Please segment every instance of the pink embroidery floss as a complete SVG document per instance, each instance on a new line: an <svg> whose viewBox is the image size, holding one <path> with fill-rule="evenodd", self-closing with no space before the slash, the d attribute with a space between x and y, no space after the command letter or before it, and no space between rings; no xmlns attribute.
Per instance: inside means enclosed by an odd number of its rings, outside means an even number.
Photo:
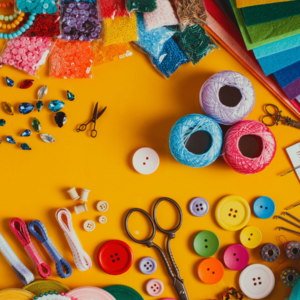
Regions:
<svg viewBox="0 0 300 300"><path fill-rule="evenodd" d="M249 115L253 108L255 103L255 94L254 89L250 81L245 77L239 73L232 71L221 71L210 77L203 85L200 92L200 104L205 113L210 117L217 121L218 123L226 125L232 125L242 120Z"/></svg>
<svg viewBox="0 0 300 300"><path fill-rule="evenodd" d="M276 141L274 136L267 126L260 122L252 120L244 120L231 127L226 134L224 140L223 153L223 157L228 165L237 172L243 174L254 174L259 172L266 168L271 163L276 151Z"/></svg>

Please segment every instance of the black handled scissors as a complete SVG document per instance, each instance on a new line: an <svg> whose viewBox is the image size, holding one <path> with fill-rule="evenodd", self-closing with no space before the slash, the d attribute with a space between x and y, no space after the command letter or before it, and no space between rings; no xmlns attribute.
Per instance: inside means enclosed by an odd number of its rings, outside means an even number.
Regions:
<svg viewBox="0 0 300 300"><path fill-rule="evenodd" d="M90 121L84 124L82 124L78 127L76 131L78 132L85 131L86 129L88 124L92 122L94 123L94 127L91 132L91 137L95 138L97 135L96 124L97 119L104 113L107 107L106 107L103 109L98 113L97 114L98 108L98 102L97 102L94 110L93 117Z"/></svg>
<svg viewBox="0 0 300 300"><path fill-rule="evenodd" d="M130 210L127 215L125 221L125 228L128 235L134 242L147 245L147 247L155 247L158 251L162 257L167 269L169 275L173 281L173 285L175 288L180 300L189 300L186 289L184 285L183 281L180 276L179 270L176 264L171 251L170 245L170 241L175 238L175 234L181 226L182 222L182 211L179 205L173 200L169 198L160 198L155 204L153 211L153 218L144 210L137 208ZM173 229L169 230L165 230L159 226L156 216L157 206L163 201L167 201L175 205L180 215L178 225ZM150 221L152 225L152 235L148 239L142 240L138 240L133 237L130 232L128 226L129 216L134 212L139 212L144 214ZM156 244L153 241L156 234L156 227L162 232L167 235L167 254ZM169 259L171 263L170 266Z"/></svg>
<svg viewBox="0 0 300 300"><path fill-rule="evenodd" d="M289 117L284 117L281 115L282 113L276 105L272 104L267 104L264 109L267 114L266 115L262 117L262 123L270 127L275 125L279 125L279 122L283 122L284 124L285 125L293 127L300 129L300 122L298 122L294 120ZM270 106L273 110L271 113L268 109Z"/></svg>

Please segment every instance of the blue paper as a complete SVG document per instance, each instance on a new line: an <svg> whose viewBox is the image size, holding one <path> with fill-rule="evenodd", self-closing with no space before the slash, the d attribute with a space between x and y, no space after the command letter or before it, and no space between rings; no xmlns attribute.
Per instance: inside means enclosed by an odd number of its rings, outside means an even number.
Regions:
<svg viewBox="0 0 300 300"><path fill-rule="evenodd" d="M258 59L258 61L260 65L266 76L267 76L273 73L293 64L298 61L300 61L300 46L282 52L267 56L260 59Z"/></svg>
<svg viewBox="0 0 300 300"><path fill-rule="evenodd" d="M253 49L254 54L257 59L267 56L284 51L291 49L295 47L300 46L300 34L293 36L277 41Z"/></svg>
<svg viewBox="0 0 300 300"><path fill-rule="evenodd" d="M273 74L275 78L279 84L282 88L285 87L296 80L300 77L300 61L297 62L289 66L274 73Z"/></svg>

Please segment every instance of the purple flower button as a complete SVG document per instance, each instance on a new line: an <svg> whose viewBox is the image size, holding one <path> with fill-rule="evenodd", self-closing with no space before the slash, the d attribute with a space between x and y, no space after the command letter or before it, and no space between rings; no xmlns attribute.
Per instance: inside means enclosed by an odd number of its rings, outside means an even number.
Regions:
<svg viewBox="0 0 300 300"><path fill-rule="evenodd" d="M204 198L198 197L196 198L195 198L190 202L189 209L192 215L196 216L197 217L202 217L202 216L206 215L209 209L209 203Z"/></svg>
<svg viewBox="0 0 300 300"><path fill-rule="evenodd" d="M156 260L151 257L146 257L142 258L139 265L140 271L144 274L148 275L152 274L156 271L157 267L157 263Z"/></svg>

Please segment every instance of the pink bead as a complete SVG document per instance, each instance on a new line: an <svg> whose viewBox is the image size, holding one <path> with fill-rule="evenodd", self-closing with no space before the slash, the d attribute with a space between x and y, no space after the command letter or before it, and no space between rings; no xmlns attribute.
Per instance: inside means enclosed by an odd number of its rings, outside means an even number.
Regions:
<svg viewBox="0 0 300 300"><path fill-rule="evenodd" d="M19 47L21 45L20 41L16 40L14 43L15 48L16 47Z"/></svg>
<svg viewBox="0 0 300 300"><path fill-rule="evenodd" d="M24 53L22 56L22 60L25 61L27 61L27 57Z"/></svg>
<svg viewBox="0 0 300 300"><path fill-rule="evenodd" d="M14 65L14 60L10 59L8 62L9 65Z"/></svg>
<svg viewBox="0 0 300 300"><path fill-rule="evenodd" d="M16 55L15 58L18 62L19 61L21 60L21 56L20 55Z"/></svg>
<svg viewBox="0 0 300 300"><path fill-rule="evenodd" d="M34 46L30 45L29 47L28 45L28 50L32 52L33 50L34 52Z"/></svg>
<svg viewBox="0 0 300 300"><path fill-rule="evenodd" d="M62 292L61 295L64 296L66 294Z"/></svg>
<svg viewBox="0 0 300 300"><path fill-rule="evenodd" d="M3 59L3 63L6 64L8 63L7 59Z"/></svg>
<svg viewBox="0 0 300 300"><path fill-rule="evenodd" d="M13 49L12 52L14 55L18 54L18 50L17 49Z"/></svg>
<svg viewBox="0 0 300 300"><path fill-rule="evenodd" d="M28 66L24 66L23 69L24 71L28 72L29 70Z"/></svg>
<svg viewBox="0 0 300 300"><path fill-rule="evenodd" d="M21 56L23 53L23 48L19 48L18 52Z"/></svg>

